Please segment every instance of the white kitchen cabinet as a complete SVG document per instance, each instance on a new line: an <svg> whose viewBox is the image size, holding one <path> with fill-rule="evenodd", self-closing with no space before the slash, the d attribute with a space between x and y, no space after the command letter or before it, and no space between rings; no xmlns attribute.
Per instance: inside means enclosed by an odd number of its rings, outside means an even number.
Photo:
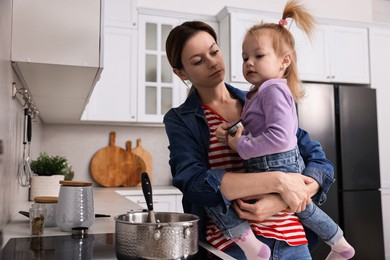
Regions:
<svg viewBox="0 0 390 260"><path fill-rule="evenodd" d="M316 29L314 37L311 41L296 27L295 23L289 20L287 26L293 34L295 39L298 58L298 66L301 79L307 81L349 83L369 84L370 80L369 73L369 58L368 35L367 28L364 28L319 24ZM225 80L239 86L245 86L246 81L242 74L242 43L245 32L253 25L263 21L266 22L278 23L280 18L280 14L268 13L243 9L233 8L224 8L217 16L220 23L220 38L219 43L225 56L226 70L226 76Z"/></svg>
<svg viewBox="0 0 390 260"><path fill-rule="evenodd" d="M134 1L128 0L116 0L114 1L106 1L105 16L105 35L104 54L105 63L104 70L86 108L82 119L88 121L98 121L108 123L162 123L164 114L171 108L178 106L184 101L187 96L188 87L175 75L167 59L165 49L165 41L170 31L177 25L187 20L210 20L209 16L193 15L149 9L140 9L134 14L136 9ZM210 23L214 28L218 28L218 24L212 21Z"/></svg>
<svg viewBox="0 0 390 260"><path fill-rule="evenodd" d="M185 85L174 74L166 56L165 45L166 40L169 33L175 26L182 22L179 18L151 15L140 14L138 27L139 31L138 51L139 55L138 72L138 105L137 109L139 122L162 122L164 114L171 108L177 106L183 102L187 94Z"/></svg>
<svg viewBox="0 0 390 260"><path fill-rule="evenodd" d="M181 206L181 202L180 200L180 205L177 204L178 198L177 200L178 195L159 195L153 194L153 203L154 211L157 212L183 212L181 208L177 206ZM146 209L147 209L147 205L145 199L143 195L139 195L141 196L126 196L126 198L136 203L142 207Z"/></svg>
<svg viewBox="0 0 390 260"><path fill-rule="evenodd" d="M105 14L104 18L106 26L111 27L127 28L132 29L136 29L138 24L138 19L136 7L137 5L137 0L110 0L105 2Z"/></svg>
<svg viewBox="0 0 390 260"><path fill-rule="evenodd" d="M104 53L104 68L86 107L81 119L87 121L116 122L135 122L137 118L137 51L138 37L137 24L136 1L132 0L114 0L110 1L105 1L104 18L104 43L103 47Z"/></svg>
<svg viewBox="0 0 390 260"><path fill-rule="evenodd" d="M165 54L165 41L169 32L180 22L180 18L152 15L137 14L139 21L130 18L124 19L132 13L123 12L119 4L128 3L128 1L106 2L106 16L105 43L104 47L105 53L105 68L97 85L83 116L83 119L90 121L146 123L162 123L163 115L171 108L180 104L186 98L186 88L173 73ZM129 6L125 5L127 11Z"/></svg>
<svg viewBox="0 0 390 260"><path fill-rule="evenodd" d="M133 29L106 26L104 34L104 59L105 65L100 78L96 85L83 114L82 120L94 121L117 122L135 122L137 118L137 31Z"/></svg>
<svg viewBox="0 0 390 260"><path fill-rule="evenodd" d="M236 8L226 7L217 16L220 23L219 41L219 45L224 54L224 56L226 67L225 81L234 83L235 87L238 83L244 83L243 87L249 87L249 85L246 81L242 73L242 44L244 36L247 30L254 25L263 22L278 22L278 15L275 14L259 12Z"/></svg>
<svg viewBox="0 0 390 260"><path fill-rule="evenodd" d="M182 193L176 188L172 186L153 186L152 197L153 195L153 206L155 212L183 212L182 201ZM143 195L141 187L134 187L128 188L118 189L116 192L121 195L134 202L146 209L147 207L145 199Z"/></svg>
<svg viewBox="0 0 390 260"><path fill-rule="evenodd" d="M40 118L46 123L75 123L79 121L85 105L98 79L103 66L101 56L101 13L103 9L101 1L91 0L80 1L76 0L63 1L59 0L38 0L34 1L24 0L13 0L11 62L22 84L30 91L39 112Z"/></svg>
<svg viewBox="0 0 390 260"><path fill-rule="evenodd" d="M138 29L139 33L138 50L138 92L137 121L141 123L162 123L164 114L173 107L177 107L184 102L188 94L189 87L185 84L174 74L166 56L165 44L167 37L172 29L176 26L186 21L196 20L205 21L218 32L218 24L215 17L211 16L164 11L149 9L139 9L139 16Z"/></svg>
<svg viewBox="0 0 390 260"><path fill-rule="evenodd" d="M299 74L302 80L308 81L346 83L361 84L370 84L369 65L369 57L368 34L367 28L349 27L332 25L318 24L314 33L312 41L301 31L296 26L294 22L291 29L295 39L298 61Z"/></svg>

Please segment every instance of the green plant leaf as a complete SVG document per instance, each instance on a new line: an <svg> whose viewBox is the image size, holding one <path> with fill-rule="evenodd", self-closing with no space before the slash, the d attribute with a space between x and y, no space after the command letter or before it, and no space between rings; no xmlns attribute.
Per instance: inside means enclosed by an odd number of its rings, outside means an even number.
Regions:
<svg viewBox="0 0 390 260"><path fill-rule="evenodd" d="M50 156L46 153L41 153L37 159L32 161L30 165L32 171L36 174L42 176L60 175L64 175L66 180L72 180L74 176L74 172L71 170L71 166L68 163L66 158L61 156Z"/></svg>

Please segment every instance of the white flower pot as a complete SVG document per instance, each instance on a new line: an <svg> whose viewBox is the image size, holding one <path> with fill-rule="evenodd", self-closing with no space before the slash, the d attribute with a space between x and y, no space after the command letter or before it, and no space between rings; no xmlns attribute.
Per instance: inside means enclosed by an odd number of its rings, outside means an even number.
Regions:
<svg viewBox="0 0 390 260"><path fill-rule="evenodd" d="M31 177L30 192L30 198L29 196L30 201L33 201L35 197L40 196L54 196L58 197L59 195L60 184L59 182L60 180L64 180L64 175L41 176L34 175Z"/></svg>

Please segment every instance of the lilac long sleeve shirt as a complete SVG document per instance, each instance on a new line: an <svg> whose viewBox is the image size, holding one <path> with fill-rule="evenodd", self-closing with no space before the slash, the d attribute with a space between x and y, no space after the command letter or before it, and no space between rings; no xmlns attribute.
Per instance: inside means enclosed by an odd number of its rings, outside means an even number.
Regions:
<svg viewBox="0 0 390 260"><path fill-rule="evenodd" d="M250 99L246 96L241 118L245 124L245 134L240 137L238 141L237 150L241 158L246 160L252 158L292 150L297 144L297 139L296 135L298 127L298 122L296 109L294 100L285 79L272 79L263 83L258 90Z"/></svg>

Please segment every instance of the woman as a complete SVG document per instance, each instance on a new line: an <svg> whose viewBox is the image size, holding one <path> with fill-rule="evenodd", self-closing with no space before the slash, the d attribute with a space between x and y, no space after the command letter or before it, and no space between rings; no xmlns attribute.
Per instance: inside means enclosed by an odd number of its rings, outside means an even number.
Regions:
<svg viewBox="0 0 390 260"><path fill-rule="evenodd" d="M233 174L243 170L242 160L226 145L222 147L215 137L216 126L220 124L221 119L228 122L234 122L239 120L245 96L244 92L224 83L225 68L222 53L217 44L216 32L207 24L197 21L184 23L174 28L167 38L166 47L167 56L175 74L184 81L189 80L192 84L192 88L186 101L180 107L171 109L164 117L164 123L169 140L170 162L173 179L173 185L181 190L183 194L183 207L185 212L195 214L200 217L200 239L205 240L206 236L206 215L203 207L213 207L223 202L227 207L231 205L231 201L236 201L233 205L238 215L242 218L250 220L262 220L288 207L293 212L301 212L310 201L310 197L314 195L313 200L321 205L326 199L326 193L333 182L333 168L330 162L326 159L319 143L311 141L307 133L299 128L297 135L299 150L305 162L306 168L303 174L285 174L281 172ZM285 242L273 239L258 237L262 242L267 244L271 249L286 258L311 259L306 245L300 246L300 250L291 251ZM218 245L217 237L220 231L215 231L213 224L208 223L207 240L218 248L222 248L227 253L238 259L243 258L242 252L239 248L228 241ZM243 199L257 199L255 204L245 203Z"/></svg>

